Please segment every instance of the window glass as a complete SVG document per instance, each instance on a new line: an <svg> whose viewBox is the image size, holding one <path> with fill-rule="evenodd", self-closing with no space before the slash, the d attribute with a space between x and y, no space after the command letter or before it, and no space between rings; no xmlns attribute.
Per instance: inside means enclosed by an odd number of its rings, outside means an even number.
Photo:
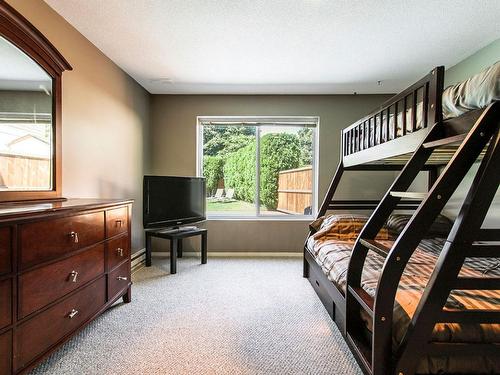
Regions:
<svg viewBox="0 0 500 375"><path fill-rule="evenodd" d="M315 212L315 169L317 165L315 158L315 140L317 128L314 124L293 124L282 122L260 122L257 117L245 122L231 121L231 119L215 122L201 119L199 123L199 173L206 178L207 188L207 213L209 217L284 217L312 216Z"/></svg>

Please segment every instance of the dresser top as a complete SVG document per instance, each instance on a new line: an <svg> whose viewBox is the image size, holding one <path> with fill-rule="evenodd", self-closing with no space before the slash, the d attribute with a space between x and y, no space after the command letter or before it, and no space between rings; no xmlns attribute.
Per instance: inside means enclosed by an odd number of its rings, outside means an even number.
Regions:
<svg viewBox="0 0 500 375"><path fill-rule="evenodd" d="M52 213L78 211L110 207L119 205L132 203L134 200L126 199L97 199L73 198L66 200L28 203L24 202L9 203L9 202L0 204L0 221L26 216L35 216Z"/></svg>

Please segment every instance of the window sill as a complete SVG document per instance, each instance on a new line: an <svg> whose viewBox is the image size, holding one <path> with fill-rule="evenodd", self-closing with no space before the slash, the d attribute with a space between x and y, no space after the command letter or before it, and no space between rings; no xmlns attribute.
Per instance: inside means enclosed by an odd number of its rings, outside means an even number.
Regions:
<svg viewBox="0 0 500 375"><path fill-rule="evenodd" d="M218 215L214 216L207 216L207 221L277 221L288 222L286 221L308 222L312 221L316 218L312 216L296 215L298 216L262 216L258 217L254 216L229 216Z"/></svg>

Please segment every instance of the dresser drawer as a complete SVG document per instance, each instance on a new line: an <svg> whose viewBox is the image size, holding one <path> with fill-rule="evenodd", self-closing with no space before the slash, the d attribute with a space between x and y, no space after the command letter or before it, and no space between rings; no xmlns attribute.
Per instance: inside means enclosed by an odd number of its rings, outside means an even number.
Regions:
<svg viewBox="0 0 500 375"><path fill-rule="evenodd" d="M126 262L108 274L108 301L114 297L119 293L125 290L130 284L130 262Z"/></svg>
<svg viewBox="0 0 500 375"><path fill-rule="evenodd" d="M18 327L16 332L17 360L17 369L23 368L33 359L44 352L66 335L79 327L102 307L105 303L105 281L104 277L97 280L74 295L65 299L56 305L29 320Z"/></svg>
<svg viewBox="0 0 500 375"><path fill-rule="evenodd" d="M128 231L128 209L126 206L120 208L108 210L106 212L106 222L107 238L109 238L124 232Z"/></svg>
<svg viewBox="0 0 500 375"><path fill-rule="evenodd" d="M20 226L20 262L22 269L43 261L55 258L68 252L88 246L104 240L104 212L98 212L89 214L79 215L57 219L46 220L34 223L24 224Z"/></svg>
<svg viewBox="0 0 500 375"><path fill-rule="evenodd" d="M76 289L104 272L104 245L100 244L79 254L25 273L19 277L19 317L22 318Z"/></svg>
<svg viewBox="0 0 500 375"><path fill-rule="evenodd" d="M0 329L12 323L12 279L7 279L0 282Z"/></svg>
<svg viewBox="0 0 500 375"><path fill-rule="evenodd" d="M129 236L125 235L120 237L119 237L109 241L107 245L107 269L108 271L114 268L123 261L128 259L130 255Z"/></svg>
<svg viewBox="0 0 500 375"><path fill-rule="evenodd" d="M11 272L12 268L12 248L11 246L12 242L11 227L4 227L0 229L0 275L5 274Z"/></svg>
<svg viewBox="0 0 500 375"><path fill-rule="evenodd" d="M10 374L12 366L12 332L8 331L0 336L0 374L4 375L5 374Z"/></svg>

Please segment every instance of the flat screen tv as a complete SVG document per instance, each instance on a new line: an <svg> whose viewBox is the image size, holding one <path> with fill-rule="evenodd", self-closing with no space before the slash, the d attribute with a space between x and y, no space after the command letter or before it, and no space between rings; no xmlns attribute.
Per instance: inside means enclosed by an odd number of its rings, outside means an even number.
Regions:
<svg viewBox="0 0 500 375"><path fill-rule="evenodd" d="M162 176L144 176L143 185L143 222L144 228L151 228L176 226L184 224L198 222L206 219L206 187L204 178L192 177Z"/></svg>

